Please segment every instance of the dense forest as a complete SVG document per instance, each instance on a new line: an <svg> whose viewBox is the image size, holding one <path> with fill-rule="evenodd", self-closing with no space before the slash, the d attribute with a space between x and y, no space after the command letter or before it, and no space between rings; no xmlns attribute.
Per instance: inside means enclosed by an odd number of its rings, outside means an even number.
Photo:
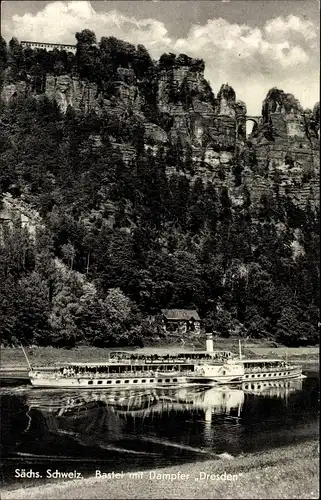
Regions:
<svg viewBox="0 0 321 500"><path fill-rule="evenodd" d="M135 47L112 37L102 38L98 46L93 33L85 30L77 35L77 53L24 49L17 40L1 41L0 52L1 85L31 79L36 95L13 98L7 105L1 100L0 161L0 210L5 194L37 211L42 221L31 230L18 218L0 228L0 330L2 344L9 345L17 343L60 346L89 345L141 345L146 341L157 340L163 335L149 317L157 316L162 308L197 308L205 331L218 331L223 336L237 335L272 339L291 346L314 344L318 341L319 304L319 210L297 207L288 196L262 197L258 206L252 206L249 195L241 206L232 206L228 189L199 179L192 183L186 175L166 175L166 168L173 165L182 172L193 172L192 151L178 143L158 147L156 154L144 147L144 128L134 114L121 121L116 115L78 112L69 107L65 113L42 92L46 74L76 74L98 85L104 95L116 95L117 67L134 69L144 101L144 113L152 122L167 127L157 110L155 89L157 77L155 65L144 46ZM136 152L135 159L124 162L121 150L110 143L115 136L118 142L130 143ZM157 68L172 65L175 55L163 55ZM240 182L237 164L234 171L236 185ZM98 145L93 136L93 131L102 138ZM300 234L296 237L297 247L293 246L294 234ZM209 86L208 99L214 99Z"/></svg>

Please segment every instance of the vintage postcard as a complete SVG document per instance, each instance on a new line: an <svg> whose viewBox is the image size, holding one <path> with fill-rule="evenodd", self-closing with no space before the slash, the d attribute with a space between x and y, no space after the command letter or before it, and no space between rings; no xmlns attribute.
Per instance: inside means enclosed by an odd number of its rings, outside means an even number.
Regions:
<svg viewBox="0 0 321 500"><path fill-rule="evenodd" d="M319 48L320 44L320 14L318 0L140 0L26 1L5 0L1 4L0 77L0 185L1 499L148 499L319 498L320 164Z"/></svg>

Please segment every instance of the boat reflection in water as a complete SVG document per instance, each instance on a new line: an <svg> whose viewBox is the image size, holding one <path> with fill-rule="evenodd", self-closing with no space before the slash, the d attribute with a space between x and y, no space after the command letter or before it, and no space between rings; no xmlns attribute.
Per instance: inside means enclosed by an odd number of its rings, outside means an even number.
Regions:
<svg viewBox="0 0 321 500"><path fill-rule="evenodd" d="M282 381L252 382L247 382L242 384L242 389L245 394L253 394L253 395L271 398L281 398L285 399L292 393L302 390L302 379L297 379L295 380Z"/></svg>
<svg viewBox="0 0 321 500"><path fill-rule="evenodd" d="M289 394L302 390L302 380L296 380L286 381L243 383L239 388L224 386L206 388L198 386L181 388L163 389L125 390L121 391L117 390L103 391L59 392L55 390L31 392L27 397L27 403L29 407L29 411L34 410L41 412L44 417L56 422L56 431L67 421L87 420L92 419L87 425L93 425L93 416L99 414L110 414L121 420L127 417L139 418L172 412L203 412L205 421L212 421L212 415L241 418L243 405L247 394L272 398L287 398Z"/></svg>
<svg viewBox="0 0 321 500"><path fill-rule="evenodd" d="M171 411L182 412L203 411L207 414L215 414L228 415L231 411L237 409L240 413L244 400L244 391L240 389L225 387L212 388L195 387L191 388L171 389L163 389L127 390L121 391L113 390L104 392L100 390L96 392L89 391L78 393L62 393L47 391L43 392L31 393L27 400L29 411L34 410L40 411L44 415L66 420L87 418L90 414L100 412L102 408L120 418L133 417L145 417L149 415L161 414Z"/></svg>
<svg viewBox="0 0 321 500"><path fill-rule="evenodd" d="M182 432L182 440L187 427L196 423L210 429L214 415L228 419L239 419L245 395L243 390L229 387L207 388L196 386L191 388L129 390L117 391L83 391L79 392L33 391L27 396L28 412L30 420L29 427L38 426L45 427L48 433L71 438L83 447L91 447L123 453L142 453L141 449L148 450L149 455L162 446L178 448L177 440ZM164 434L160 438L158 431L164 425L167 433L173 430L174 435L168 435L169 441L164 441ZM185 445L179 444L180 448L187 451L192 449L186 441ZM135 445L133 438L140 441Z"/></svg>

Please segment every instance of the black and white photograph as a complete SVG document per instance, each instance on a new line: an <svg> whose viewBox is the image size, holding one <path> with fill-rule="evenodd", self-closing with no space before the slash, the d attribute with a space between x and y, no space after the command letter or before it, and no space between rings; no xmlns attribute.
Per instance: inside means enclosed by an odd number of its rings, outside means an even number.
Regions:
<svg viewBox="0 0 321 500"><path fill-rule="evenodd" d="M320 209L320 0L5 0L1 2L0 69L0 457L1 500L182 499L319 499Z"/></svg>

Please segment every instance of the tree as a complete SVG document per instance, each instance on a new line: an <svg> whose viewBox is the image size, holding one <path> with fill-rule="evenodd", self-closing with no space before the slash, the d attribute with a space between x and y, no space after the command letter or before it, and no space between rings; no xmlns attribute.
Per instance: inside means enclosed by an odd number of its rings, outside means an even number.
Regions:
<svg viewBox="0 0 321 500"><path fill-rule="evenodd" d="M301 326L298 320L297 315L297 311L292 307L285 307L282 311L279 319L276 326L276 340L282 344L287 346L291 346L300 345L300 342L302 333Z"/></svg>
<svg viewBox="0 0 321 500"><path fill-rule="evenodd" d="M5 267L3 264L3 250L0 248L0 278L1 282L0 291L0 336L2 344L7 345L15 345L18 341L17 336L16 325L17 313L16 302L18 298L17 291L17 283L11 273L6 272Z"/></svg>
<svg viewBox="0 0 321 500"><path fill-rule="evenodd" d="M1 91L3 85L4 79L4 72L7 67L8 63L8 56L7 45L5 40L1 35L0 37L0 89Z"/></svg>
<svg viewBox="0 0 321 500"><path fill-rule="evenodd" d="M79 72L81 78L91 80L96 78L97 63L96 60L98 56L98 50L96 46L96 36L91 30L85 29L80 32L76 32L77 46L76 44L77 49L76 56L78 72Z"/></svg>
<svg viewBox="0 0 321 500"><path fill-rule="evenodd" d="M68 262L69 268L71 269L73 268L73 264L75 257L76 253L74 247L69 243L67 244L66 244L61 247L61 251L63 256L63 259Z"/></svg>
<svg viewBox="0 0 321 500"><path fill-rule="evenodd" d="M108 290L107 296L105 302L106 309L111 320L117 322L123 323L127 320L131 310L130 301L123 293L120 288L114 288Z"/></svg>
<svg viewBox="0 0 321 500"><path fill-rule="evenodd" d="M95 305L95 312L96 316L91 335L93 344L99 346L114 346L118 345L123 346L130 344L136 343L141 341L141 333L144 326L140 316L132 312L132 303L119 288L109 289L106 298L98 300Z"/></svg>
<svg viewBox="0 0 321 500"><path fill-rule="evenodd" d="M13 37L9 42L8 61L10 68L12 77L15 78L17 77L22 68L23 62L23 54L22 47L17 39L18 38Z"/></svg>
<svg viewBox="0 0 321 500"><path fill-rule="evenodd" d="M2 258L2 263L3 273L12 275L14 279L18 279L30 271L34 270L34 246L32 240L26 227L22 226L21 221L18 217L13 220L13 226L5 227L2 236L3 241L2 242L3 249Z"/></svg>
<svg viewBox="0 0 321 500"><path fill-rule="evenodd" d="M56 266L56 272L54 286L54 291L49 319L49 323L52 330L51 339L51 343L57 346L61 346L74 347L78 341L85 341L86 333L84 325L84 318L87 313L89 300L88 296L95 297L95 291L92 286L87 285L79 274L67 269L61 264Z"/></svg>
<svg viewBox="0 0 321 500"><path fill-rule="evenodd" d="M53 73L56 77L57 76L64 74L65 70L63 63L60 61L58 61L54 63Z"/></svg>
<svg viewBox="0 0 321 500"><path fill-rule="evenodd" d="M36 271L34 271L27 276L20 279L18 285L18 296L16 300L16 318L15 327L17 339L24 344L35 343L41 345L48 345L50 338L50 333L49 318L50 306L47 287L46 283Z"/></svg>
<svg viewBox="0 0 321 500"><path fill-rule="evenodd" d="M268 323L266 318L262 317L258 310L257 306L251 306L246 309L245 323L244 321L247 335L251 338L268 338Z"/></svg>
<svg viewBox="0 0 321 500"><path fill-rule="evenodd" d="M216 316L214 324L215 330L220 332L222 336L227 338L231 335L233 328L233 323L234 323L232 315L228 310L219 308L216 314Z"/></svg>
<svg viewBox="0 0 321 500"><path fill-rule="evenodd" d="M208 183L205 190L204 197L205 197L204 204L204 214L206 218L208 226L211 232L215 234L217 226L219 211L217 197L217 193L212 183Z"/></svg>
<svg viewBox="0 0 321 500"><path fill-rule="evenodd" d="M0 63L2 71L7 67L8 57L7 45L5 40L1 35L0 37Z"/></svg>
<svg viewBox="0 0 321 500"><path fill-rule="evenodd" d="M143 45L139 44L138 44L134 57L133 63L133 67L135 72L138 79L141 79L147 75L151 68L153 68L153 62L147 50Z"/></svg>
<svg viewBox="0 0 321 500"><path fill-rule="evenodd" d="M80 32L77 32L75 35L77 41L77 45L79 44L82 46L86 45L89 46L96 44L96 36L93 31L92 31L88 29L85 29Z"/></svg>

